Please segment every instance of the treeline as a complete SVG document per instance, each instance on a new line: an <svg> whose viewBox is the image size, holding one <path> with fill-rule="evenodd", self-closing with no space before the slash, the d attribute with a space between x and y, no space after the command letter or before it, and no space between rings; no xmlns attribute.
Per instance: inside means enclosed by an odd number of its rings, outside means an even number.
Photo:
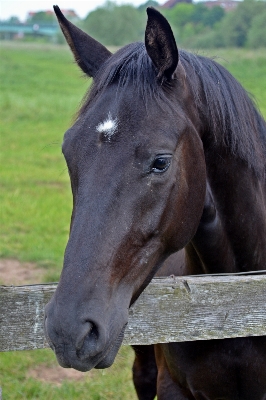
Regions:
<svg viewBox="0 0 266 400"><path fill-rule="evenodd" d="M154 1L149 1L137 8L130 5L117 5L116 3L109 1L103 6L89 13L87 17L80 24L83 29L102 43L108 46L120 46L133 41L143 40L146 21L146 15L145 11L146 7L151 5L159 9L166 17L169 21L171 25L178 44L185 47L196 48L227 47L248 47L253 48L266 47L266 0L245 0L240 2L236 9L227 13L219 5L209 9L202 3L191 4L185 3L180 3L171 9L160 8L158 4Z"/></svg>

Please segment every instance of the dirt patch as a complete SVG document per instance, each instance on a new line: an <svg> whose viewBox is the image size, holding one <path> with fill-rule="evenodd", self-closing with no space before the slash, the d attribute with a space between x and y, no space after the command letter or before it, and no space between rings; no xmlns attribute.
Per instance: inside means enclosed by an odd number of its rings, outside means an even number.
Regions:
<svg viewBox="0 0 266 400"><path fill-rule="evenodd" d="M17 260L13 259L0 259L0 284L7 285L23 285L37 283L41 283L43 275L44 275L44 271L36 266L36 264L27 262L21 262Z"/></svg>
<svg viewBox="0 0 266 400"><path fill-rule="evenodd" d="M50 367L46 366L37 366L37 367L28 371L27 376L40 381L46 383L52 384L56 386L61 386L64 380L71 381L83 381L91 376L92 372L88 373L83 373L70 368L66 369L59 366L54 366Z"/></svg>

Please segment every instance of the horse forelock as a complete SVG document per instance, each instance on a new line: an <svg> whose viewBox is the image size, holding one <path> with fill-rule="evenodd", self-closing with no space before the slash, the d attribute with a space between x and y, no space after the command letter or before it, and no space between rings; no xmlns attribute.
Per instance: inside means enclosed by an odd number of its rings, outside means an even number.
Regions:
<svg viewBox="0 0 266 400"><path fill-rule="evenodd" d="M257 175L265 175L266 143L266 124L248 94L236 79L223 67L212 59L196 55L180 49L179 53L180 61L185 70L186 80L189 84L192 95L200 117L207 121L205 129L212 137L214 146L226 148L230 153L246 162L254 171ZM86 97L79 113L80 116L98 95L102 94L106 88L113 84L117 84L117 96L121 95L126 90L134 90L142 98L147 109L152 106L152 100L163 110L168 106L173 110L176 105L172 102L172 98L168 96L169 93L157 79L157 72L146 50L144 43L137 42L127 45L119 50L99 69L91 88Z"/></svg>
<svg viewBox="0 0 266 400"><path fill-rule="evenodd" d="M98 96L103 94L106 88L113 84L117 85L116 92L117 96L123 96L124 91L133 90L136 95L143 100L143 103L147 109L151 104L151 99L164 110L165 106L173 108L173 105L166 94L165 89L158 81L157 76L157 72L150 58L147 53L143 42L134 42L120 49L105 62L99 70L88 93L85 95L82 106L79 112L80 116L87 108Z"/></svg>

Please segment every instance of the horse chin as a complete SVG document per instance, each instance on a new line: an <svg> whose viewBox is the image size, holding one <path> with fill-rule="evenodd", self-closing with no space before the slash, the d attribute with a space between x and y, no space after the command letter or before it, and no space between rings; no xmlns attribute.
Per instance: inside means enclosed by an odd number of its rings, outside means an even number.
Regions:
<svg viewBox="0 0 266 400"><path fill-rule="evenodd" d="M102 369L107 368L113 364L116 354L116 352L112 357L108 355L110 354L105 355L101 360L101 355L92 359L85 359L81 360L77 357L74 354L73 357L64 355L59 353L56 353L57 360L60 366L64 368L72 368L82 372L86 372L89 371L94 368L98 369Z"/></svg>
<svg viewBox="0 0 266 400"><path fill-rule="evenodd" d="M94 368L97 369L102 369L109 368L113 363L121 345L124 337L124 333L126 325L125 325L123 329L120 333L117 339L113 345L110 348L106 354L102 359Z"/></svg>
<svg viewBox="0 0 266 400"><path fill-rule="evenodd" d="M113 349L93 368L98 369L104 369L108 368L112 365L114 361L120 346L117 348Z"/></svg>

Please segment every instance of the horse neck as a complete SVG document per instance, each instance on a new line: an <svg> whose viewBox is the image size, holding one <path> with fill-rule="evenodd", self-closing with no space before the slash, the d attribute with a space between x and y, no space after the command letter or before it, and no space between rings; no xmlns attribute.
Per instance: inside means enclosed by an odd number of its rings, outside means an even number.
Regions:
<svg viewBox="0 0 266 400"><path fill-rule="evenodd" d="M266 188L265 179L259 177L242 161L224 151L216 152L212 147L205 151L207 173L207 188L204 208L200 224L195 236L186 248L187 258L187 265L190 273L214 273L247 271L265 269L266 249Z"/></svg>
<svg viewBox="0 0 266 400"><path fill-rule="evenodd" d="M189 114L194 116L192 121L203 142L207 174L207 189L203 213L197 232L186 248L187 267L190 273L209 273L232 272L265 269L266 249L266 189L265 172L266 150L266 124L239 83L225 70L213 63L213 74L210 73L212 64L210 60L198 60L196 56L192 60L197 67L198 73L193 75L193 69L186 60L185 64L186 72L190 79L186 80L188 89L194 101L187 103L196 105L197 111ZM218 77L220 83L218 89L217 84Z"/></svg>

